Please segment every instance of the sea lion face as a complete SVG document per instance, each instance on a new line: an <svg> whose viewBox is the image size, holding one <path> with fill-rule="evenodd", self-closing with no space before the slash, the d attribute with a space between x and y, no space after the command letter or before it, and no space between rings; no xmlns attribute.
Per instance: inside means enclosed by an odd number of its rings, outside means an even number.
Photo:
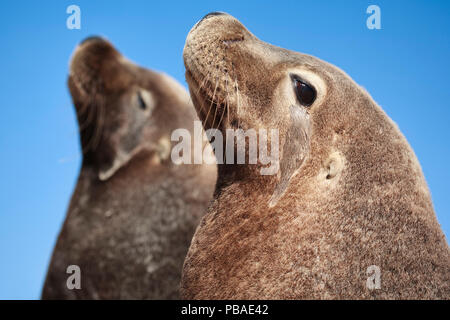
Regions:
<svg viewBox="0 0 450 320"><path fill-rule="evenodd" d="M282 116L290 114L289 106L299 106L305 117L311 107L321 103L326 93L326 86L320 71L315 69L318 59L273 46L258 39L245 28L238 20L227 14L209 14L192 28L187 38L184 50L184 59L187 71L186 76L199 112L208 127L222 126L226 128L235 126L239 124L246 127L274 126L278 127L288 119ZM307 101L299 101L297 94L296 84L304 84L311 89L312 98ZM209 105L216 109L219 114L225 113L222 123L218 124L219 116L214 120L210 111L207 119Z"/></svg>
<svg viewBox="0 0 450 320"><path fill-rule="evenodd" d="M206 16L192 28L187 38L184 50L184 60L186 68L186 75L195 107L206 128L218 128L223 131L228 128L256 129L263 128L268 130L274 128L279 130L280 156L279 183L273 195L272 204L283 194L291 178L309 154L313 130L313 122L320 124L315 127L316 133L322 129L333 130L338 128L324 128L320 114L331 114L327 107L338 107L344 100L352 101L354 94L359 95L356 84L340 70L316 58L273 46L258 39L243 26L240 22L230 15L219 13L214 13ZM334 85L337 81L344 90L338 92ZM336 108L335 113L341 112Z"/></svg>
<svg viewBox="0 0 450 320"><path fill-rule="evenodd" d="M188 103L189 98L183 88L167 76L136 66L125 58L106 40L97 37L87 39L76 48L70 66L70 73L68 82L71 94L76 108L81 134L81 139L84 155L84 160L94 162L99 171L99 179L105 180L112 176L118 169L124 165L137 153L144 150L155 152L163 159L168 157L170 150L170 132L180 126L179 115Z"/></svg>

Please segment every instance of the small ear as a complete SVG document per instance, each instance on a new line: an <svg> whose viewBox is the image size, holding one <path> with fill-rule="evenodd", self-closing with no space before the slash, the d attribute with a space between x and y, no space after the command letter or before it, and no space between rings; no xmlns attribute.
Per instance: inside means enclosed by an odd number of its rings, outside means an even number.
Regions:
<svg viewBox="0 0 450 320"><path fill-rule="evenodd" d="M286 134L283 149L283 153L280 162L280 178L278 183L275 188L269 203L269 207L273 207L284 194L289 185L290 181L297 171L303 162L309 150L310 126L309 116L305 110L295 105L290 105L290 113L291 123Z"/></svg>
<svg viewBox="0 0 450 320"><path fill-rule="evenodd" d="M132 158L134 153L128 153L124 152L120 149L115 155L110 163L106 165L106 164L101 167L100 167L98 176L101 181L105 181L112 177L118 170L128 163L131 158Z"/></svg>

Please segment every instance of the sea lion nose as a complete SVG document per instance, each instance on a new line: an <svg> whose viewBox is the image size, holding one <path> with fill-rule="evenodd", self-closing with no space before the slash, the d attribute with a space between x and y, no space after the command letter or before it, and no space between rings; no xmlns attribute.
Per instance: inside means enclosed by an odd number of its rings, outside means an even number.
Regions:
<svg viewBox="0 0 450 320"><path fill-rule="evenodd" d="M222 15L226 15L226 13L217 11L213 12L211 12L205 15L202 19L203 20L209 18L207 17Z"/></svg>
<svg viewBox="0 0 450 320"><path fill-rule="evenodd" d="M211 12L207 14L197 23L197 26L205 20L209 18L214 16L227 15L226 13L222 12Z"/></svg>
<svg viewBox="0 0 450 320"><path fill-rule="evenodd" d="M104 42L105 40L105 39L99 36L97 36L93 35L95 36L90 36L82 40L79 45L82 45L89 42Z"/></svg>

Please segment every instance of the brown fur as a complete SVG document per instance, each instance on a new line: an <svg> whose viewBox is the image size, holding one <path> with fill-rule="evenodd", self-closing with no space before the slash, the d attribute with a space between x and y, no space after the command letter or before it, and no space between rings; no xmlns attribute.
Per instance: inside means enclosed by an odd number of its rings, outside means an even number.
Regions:
<svg viewBox="0 0 450 320"><path fill-rule="evenodd" d="M260 176L259 165L219 165L219 176L214 200L196 232L184 265L181 287L182 297L192 299L450 299L450 258L448 245L435 216L429 191L416 156L397 127L367 93L338 68L313 57L272 46L257 39L238 21L227 14L208 16L195 26L188 35L184 52L187 79L195 106L206 127L216 127L223 131L227 128L278 128L280 132L280 174L272 176ZM298 104L289 75L293 72L309 77L319 93L316 101L308 108ZM381 269L381 289L370 290L366 287L367 267L375 265ZM206 118L210 107L224 114L222 123ZM304 110L304 114L297 123L289 110ZM303 134L292 134L293 125Z"/></svg>
<svg viewBox="0 0 450 320"><path fill-rule="evenodd" d="M43 299L171 299L178 298L182 264L196 226L211 198L216 176L216 166L200 165L174 165L170 159L170 136L173 129L184 128L191 130L196 116L186 91L168 76L139 67L126 60L109 42L98 38L85 40L76 50L70 66L69 87L77 113L81 135L81 143L84 151L82 167L66 218L53 253L42 295ZM81 270L81 290L67 290L66 281L69 276L65 269L70 265L78 265ZM141 109L138 99L139 91L146 103L146 110Z"/></svg>

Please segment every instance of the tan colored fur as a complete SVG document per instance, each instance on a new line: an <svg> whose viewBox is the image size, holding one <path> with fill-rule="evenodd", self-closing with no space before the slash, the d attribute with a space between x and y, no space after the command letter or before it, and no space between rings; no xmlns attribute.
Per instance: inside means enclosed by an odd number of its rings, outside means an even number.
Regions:
<svg viewBox="0 0 450 320"><path fill-rule="evenodd" d="M289 174L289 182L281 197L271 206L269 202L284 175L260 176L257 165L219 165L219 176L214 200L196 232L184 265L181 287L182 297L192 299L450 299L450 258L448 245L435 216L429 191L416 156L397 127L367 93L341 70L316 58L272 46L259 40L233 17L224 14L208 16L195 26L188 35L184 52L187 79L195 107L206 128L216 127L223 131L229 127L280 129L281 163L299 157L299 164L295 172ZM310 133L304 143L308 144L307 156L283 152L289 145L288 128L292 124L289 107L304 108L298 105L293 88L287 84L290 72L298 72L312 82L319 93L316 102L306 110ZM381 268L381 289L370 290L366 285L367 277L366 270L371 264ZM216 110L224 114L222 122L205 117Z"/></svg>

